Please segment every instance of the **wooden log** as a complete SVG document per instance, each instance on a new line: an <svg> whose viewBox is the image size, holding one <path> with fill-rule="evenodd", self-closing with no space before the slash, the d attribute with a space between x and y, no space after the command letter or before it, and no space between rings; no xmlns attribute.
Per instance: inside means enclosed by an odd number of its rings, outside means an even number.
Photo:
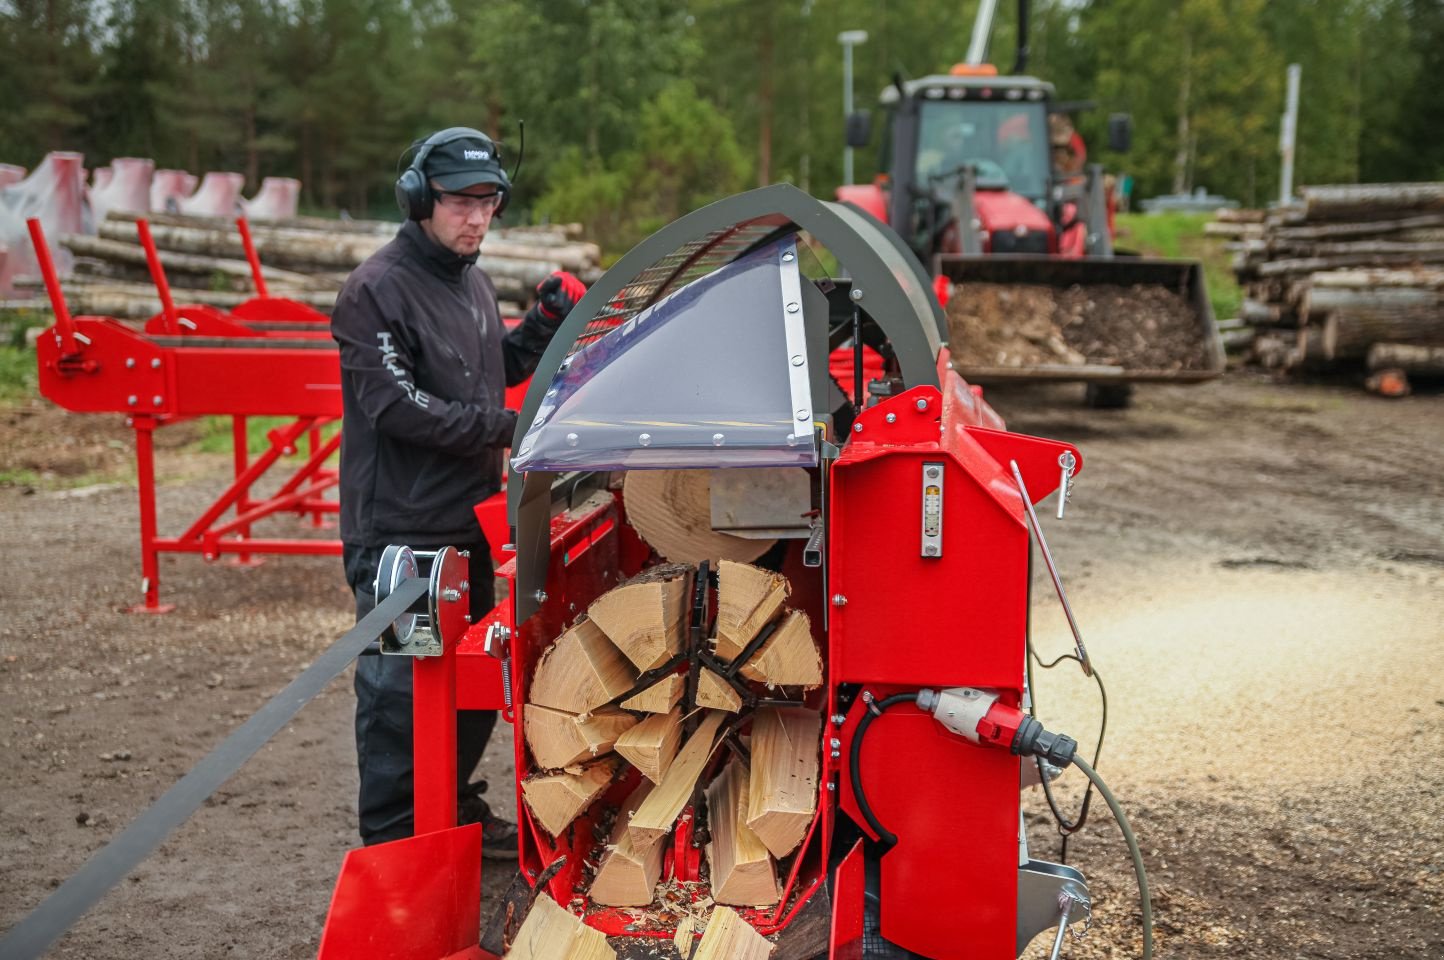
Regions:
<svg viewBox="0 0 1444 960"><path fill-rule="evenodd" d="M1257 362L1266 369L1287 370L1296 365L1298 358L1297 337L1276 333L1257 335L1252 346L1252 352Z"/></svg>
<svg viewBox="0 0 1444 960"><path fill-rule="evenodd" d="M686 678L680 674L672 674L638 694L620 703L621 707L628 710L655 713L666 713L680 701L685 692Z"/></svg>
<svg viewBox="0 0 1444 960"><path fill-rule="evenodd" d="M525 738L538 768L545 770L561 769L590 759L612 749L617 738L638 722L633 715L611 707L600 708L589 714L581 716L529 703L525 708Z"/></svg>
<svg viewBox="0 0 1444 960"><path fill-rule="evenodd" d="M1315 241L1364 236L1379 236L1444 225L1444 213L1438 213L1383 220L1321 224L1296 227L1283 227L1270 231L1270 236L1281 241Z"/></svg>
<svg viewBox="0 0 1444 960"><path fill-rule="evenodd" d="M714 531L711 525L710 470L634 470L626 474L623 491L628 520L646 542L664 558L677 563L695 564L706 559L715 564L718 560L752 561L774 546L775 540L750 539Z"/></svg>
<svg viewBox="0 0 1444 960"><path fill-rule="evenodd" d="M679 652L682 645L689 590L688 567L678 564L665 564L648 570L604 594L588 608L587 615L640 671L655 669L665 663Z"/></svg>
<svg viewBox="0 0 1444 960"><path fill-rule="evenodd" d="M637 680L638 673L597 624L584 618L568 630L548 649L537 666L527 693L527 702L577 714L586 713L615 699L630 690Z"/></svg>
<svg viewBox="0 0 1444 960"><path fill-rule="evenodd" d="M804 838L816 812L820 758L821 716L815 711L803 708L761 708L754 714L751 743L751 787L748 800L747 823L773 854L780 858L791 852Z"/></svg>
<svg viewBox="0 0 1444 960"><path fill-rule="evenodd" d="M678 707L665 714L653 714L628 730L617 739L614 745L616 752L636 767L647 780L653 783L659 783L676 755L682 736L682 710Z"/></svg>
<svg viewBox="0 0 1444 960"><path fill-rule="evenodd" d="M786 616L781 625L764 644L759 652L740 669L741 675L747 679L764 683L770 688L776 686L799 686L809 690L822 686L823 668L820 653L812 635L809 616L801 611L791 611Z"/></svg>
<svg viewBox="0 0 1444 960"><path fill-rule="evenodd" d="M717 711L708 711L695 731L678 752L667 772L631 818L628 829L633 833L633 840L640 848L670 832L679 814L691 798L694 788L712 753L720 726L727 715Z"/></svg>
<svg viewBox="0 0 1444 960"><path fill-rule="evenodd" d="M91 283L69 280L61 283L71 315L109 316L113 318L135 320L147 319L161 313L162 306L155 287L147 284ZM200 291L188 289L173 289L173 300L179 305L198 303L220 308L233 307L254 297L254 293L222 291ZM283 295L328 313L334 305L336 293L329 291L288 291ZM17 288L31 288L39 285L41 281L21 277L16 284ZM48 301L37 301L36 305L48 305Z"/></svg>
<svg viewBox="0 0 1444 960"><path fill-rule="evenodd" d="M719 568L716 656L730 663L781 609L790 590L787 580L779 574L742 563L723 561Z"/></svg>
<svg viewBox="0 0 1444 960"><path fill-rule="evenodd" d="M581 773L561 772L534 775L523 780L521 786L524 799L537 822L555 839L611 784L618 765L614 759L604 759L586 766Z"/></svg>
<svg viewBox="0 0 1444 960"><path fill-rule="evenodd" d="M1309 250L1311 256L1330 257L1356 255L1396 254L1419 257L1435 257L1444 252L1444 243L1386 239L1366 241L1326 243L1313 244Z"/></svg>
<svg viewBox="0 0 1444 960"><path fill-rule="evenodd" d="M1438 376L1444 376L1444 343L1430 345L1378 342L1371 345L1366 358L1366 366L1371 371L1395 369L1410 373Z"/></svg>
<svg viewBox="0 0 1444 960"><path fill-rule="evenodd" d="M1263 223L1266 218L1267 211L1255 208L1229 208L1225 207L1217 210L1214 215L1217 222L1230 223Z"/></svg>
<svg viewBox="0 0 1444 960"><path fill-rule="evenodd" d="M73 234L62 234L60 243L76 254L124 263L147 265L145 251L138 243ZM181 253L162 247L158 252L162 264L167 271L208 274L213 273L248 278L252 276L250 265L246 260ZM268 284L287 285L302 289L316 289L330 286L329 282L320 282L304 274L263 266L262 273Z"/></svg>
<svg viewBox="0 0 1444 960"><path fill-rule="evenodd" d="M1325 286L1311 289L1306 293L1298 308L1302 315L1318 318L1334 311L1364 309L1368 310L1423 309L1431 308L1444 309L1444 291L1406 287L1384 287L1376 289L1367 289Z"/></svg>
<svg viewBox="0 0 1444 960"><path fill-rule="evenodd" d="M673 944L682 959L687 960L691 957L692 950L696 942L695 929L697 922L696 918L690 914L684 914L679 920L673 938Z"/></svg>
<svg viewBox="0 0 1444 960"><path fill-rule="evenodd" d="M1419 268L1364 270L1340 270L1316 273L1309 276L1308 281L1313 288L1360 288L1369 289L1383 287L1410 287L1422 289L1444 289L1444 269L1419 267Z"/></svg>
<svg viewBox="0 0 1444 960"><path fill-rule="evenodd" d="M1367 254L1276 260L1261 264L1257 268L1258 275L1264 277L1279 277L1345 268L1404 266L1419 263L1444 263L1444 252L1423 251L1406 253Z"/></svg>
<svg viewBox="0 0 1444 960"><path fill-rule="evenodd" d="M1323 352L1330 359L1364 358L1372 344L1379 342L1425 343L1444 342L1444 310L1437 306L1424 307L1357 307L1328 313L1323 324Z"/></svg>
<svg viewBox="0 0 1444 960"><path fill-rule="evenodd" d="M699 668L696 698L696 706L736 713L740 711L742 703L740 694L725 680L708 668Z"/></svg>
<svg viewBox="0 0 1444 960"><path fill-rule="evenodd" d="M1425 212L1444 211L1444 183L1391 183L1375 184L1323 185L1301 189L1306 214L1309 220L1334 220L1391 216L1400 211L1414 211Z"/></svg>
<svg viewBox="0 0 1444 960"><path fill-rule="evenodd" d="M746 823L749 783L747 767L736 759L725 766L706 791L711 840L706 848L712 883L712 895L716 903L743 906L761 906L774 904L781 898L773 858L767 847Z"/></svg>
<svg viewBox="0 0 1444 960"><path fill-rule="evenodd" d="M1204 235L1211 237L1229 237L1233 238L1246 237L1261 237L1265 233L1263 224L1225 222L1217 221L1204 224Z"/></svg>
<svg viewBox="0 0 1444 960"><path fill-rule="evenodd" d="M724 905L719 905L713 911L703 935L691 956L691 960L766 960L775 948L774 944L759 933L734 910Z"/></svg>
<svg viewBox="0 0 1444 960"><path fill-rule="evenodd" d="M587 925L579 918L558 904L547 893L542 892L533 903L505 956L505 960L609 960L616 960L616 953L608 944L605 934Z"/></svg>
<svg viewBox="0 0 1444 960"><path fill-rule="evenodd" d="M646 845L637 845L628 828L630 819L653 789L652 782L643 779L624 803L611 833L608 848L603 855L589 890L591 901L610 906L645 906L653 902L656 886L661 872L666 836L662 836Z"/></svg>
<svg viewBox="0 0 1444 960"><path fill-rule="evenodd" d="M1273 324L1278 322L1282 309L1278 304L1263 303L1246 297L1240 304L1240 316L1246 323L1261 324Z"/></svg>

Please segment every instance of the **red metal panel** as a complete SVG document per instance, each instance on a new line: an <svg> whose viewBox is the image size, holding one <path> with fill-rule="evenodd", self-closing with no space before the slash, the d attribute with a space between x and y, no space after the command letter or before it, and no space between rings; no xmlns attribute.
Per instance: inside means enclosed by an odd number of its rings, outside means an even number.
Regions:
<svg viewBox="0 0 1444 960"><path fill-rule="evenodd" d="M212 415L341 416L339 354L335 351L315 349L258 348L254 351L231 348L186 347L173 350L174 394L165 398L165 411L177 415Z"/></svg>
<svg viewBox="0 0 1444 960"><path fill-rule="evenodd" d="M480 915L481 871L480 867L481 827L474 824L350 851L346 856L335 888L317 960L432 960L455 956L486 956L477 950Z"/></svg>
<svg viewBox="0 0 1444 960"><path fill-rule="evenodd" d="M865 882L863 844L859 840L840 863L834 874L829 960L863 960L864 908L864 886Z"/></svg>

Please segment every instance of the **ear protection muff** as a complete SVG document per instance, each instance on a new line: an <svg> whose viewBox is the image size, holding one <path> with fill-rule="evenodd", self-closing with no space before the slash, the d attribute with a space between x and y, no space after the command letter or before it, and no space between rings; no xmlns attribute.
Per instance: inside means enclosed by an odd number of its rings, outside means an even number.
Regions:
<svg viewBox="0 0 1444 960"><path fill-rule="evenodd" d="M395 184L395 195L399 210L409 219L417 221L429 219L434 212L435 196L425 172L425 163L430 153L437 147L462 139L477 139L487 145L496 164L500 180L497 184L501 199L496 211L498 217L505 209L510 199L510 181L501 162L499 149L491 138L481 131L467 127L453 127L442 130L412 144L409 150L415 151L410 163L399 175Z"/></svg>

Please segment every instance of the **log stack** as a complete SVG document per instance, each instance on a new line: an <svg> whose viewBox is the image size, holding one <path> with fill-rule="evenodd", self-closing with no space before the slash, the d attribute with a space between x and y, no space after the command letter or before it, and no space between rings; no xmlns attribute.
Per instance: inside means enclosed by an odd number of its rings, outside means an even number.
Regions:
<svg viewBox="0 0 1444 960"><path fill-rule="evenodd" d="M76 258L73 271L62 283L72 313L140 320L157 314L160 307L133 221L146 215L177 303L202 303L223 308L237 305L255 294L252 275L234 219L112 210L98 226L97 235L65 234L56 239ZM382 221L343 221L299 216L284 221L253 221L251 231L270 295L295 299L328 313L348 273L393 237L399 225ZM534 295L535 286L555 270L569 270L589 284L600 276L600 248L579 238L579 225L493 228L485 238L478 263L493 280L506 315L519 315ZM37 287L39 281L29 277L18 286Z"/></svg>
<svg viewBox="0 0 1444 960"><path fill-rule="evenodd" d="M715 638L690 629L700 567L662 563L601 596L543 652L523 689L523 728L529 762L521 788L530 821L550 839L576 842L577 823L605 825L590 862L597 868L575 891L596 909L620 907L665 920L663 857L680 825L705 825L704 863L697 900L746 908L776 905L784 892L788 859L799 854L817 813L821 759L822 708L812 693L823 685L823 663L807 614L787 607L790 585L784 576L740 562L723 560L717 568Z"/></svg>
<svg viewBox="0 0 1444 960"><path fill-rule="evenodd" d="M1236 276L1245 293L1239 316L1250 332L1247 345L1252 358L1265 367L1291 372L1364 368L1370 375L1370 387L1395 396L1407 391L1408 375L1442 376L1444 369L1432 347L1444 346L1444 183L1321 186L1304 188L1302 204L1270 211L1224 210L1205 229L1209 235L1230 238Z"/></svg>

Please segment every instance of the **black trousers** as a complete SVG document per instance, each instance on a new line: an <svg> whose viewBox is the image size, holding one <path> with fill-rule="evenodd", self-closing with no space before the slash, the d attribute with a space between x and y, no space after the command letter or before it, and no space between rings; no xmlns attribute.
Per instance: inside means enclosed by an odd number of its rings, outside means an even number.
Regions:
<svg viewBox="0 0 1444 960"><path fill-rule="evenodd" d="M354 681L356 697L355 732L360 782L358 804L359 830L363 844L370 845L412 836L414 829L412 680L412 659L405 656L359 656ZM464 788L475 771L498 717L496 711L457 711L457 788ZM382 548L343 544L343 559L347 580L355 596L358 621L375 606L374 583ZM471 611L474 621L493 607L493 565L486 542L456 545L470 552ZM410 544L415 549L435 549Z"/></svg>

